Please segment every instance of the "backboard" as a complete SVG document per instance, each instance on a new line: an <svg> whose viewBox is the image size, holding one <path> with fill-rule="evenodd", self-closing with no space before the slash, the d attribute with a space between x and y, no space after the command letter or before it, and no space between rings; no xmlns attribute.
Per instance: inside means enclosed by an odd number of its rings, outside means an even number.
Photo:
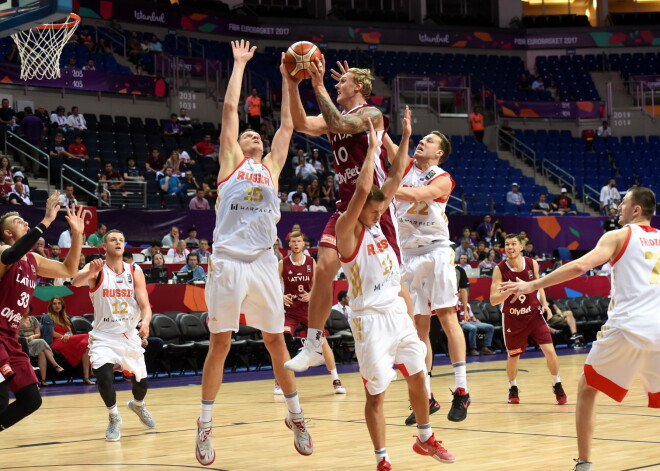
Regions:
<svg viewBox="0 0 660 471"><path fill-rule="evenodd" d="M72 10L72 0L0 0L0 37L5 37L20 31L24 31L39 25L64 20Z"/></svg>

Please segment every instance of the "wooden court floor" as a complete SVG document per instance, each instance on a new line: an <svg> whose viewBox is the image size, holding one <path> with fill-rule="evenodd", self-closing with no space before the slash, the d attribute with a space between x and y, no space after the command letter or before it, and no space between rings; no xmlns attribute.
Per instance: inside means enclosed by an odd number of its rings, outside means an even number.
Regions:
<svg viewBox="0 0 660 471"><path fill-rule="evenodd" d="M214 443L217 455L215 463L207 469L197 464L194 455L195 421L198 416L200 389L198 385L152 389L147 397L147 403L158 425L153 431L146 430L125 406L131 392L122 391L117 394L123 419L121 442L104 441L107 414L97 393L45 397L42 408L35 414L12 428L0 433L0 469L43 470L179 470L191 469L288 471L293 470L375 470L375 460L363 417L363 391L359 375L354 373L341 377L349 392L344 396L334 395L327 375L300 378L298 382L303 407L309 419L316 450L311 457L302 457L293 449L291 432L284 426L285 404L272 396L272 380L229 383L223 386L214 411ZM574 421L576 388L585 354L560 356L562 381L569 397L567 406L555 406L544 358L523 358L520 363L519 385L521 405L507 405L507 385L504 361L474 362L468 365L468 381L473 402L465 422L453 423L446 420L453 380L450 366L435 367L432 387L443 408L431 418L435 433L457 457L457 463L447 465L415 454L411 448L416 429L403 424L409 412L404 380L393 383L386 396L386 416L389 453L395 470L413 470L452 469L464 471L526 470L530 471L571 470L576 452ZM594 471L660 470L660 411L648 408L640 385L637 380L622 406L603 396L599 400L594 447ZM200 382L200 377L193 377L191 383Z"/></svg>

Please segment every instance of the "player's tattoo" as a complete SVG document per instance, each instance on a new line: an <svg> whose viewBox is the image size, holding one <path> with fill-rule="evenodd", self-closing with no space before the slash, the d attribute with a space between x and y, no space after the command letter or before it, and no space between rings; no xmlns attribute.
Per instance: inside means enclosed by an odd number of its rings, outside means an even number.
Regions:
<svg viewBox="0 0 660 471"><path fill-rule="evenodd" d="M317 91L317 99L320 109L329 131L334 133L355 134L368 130L367 117L370 117L374 126L377 127L382 123L382 115L380 111L372 107L365 108L354 114L348 114L342 115L332 101L325 89Z"/></svg>

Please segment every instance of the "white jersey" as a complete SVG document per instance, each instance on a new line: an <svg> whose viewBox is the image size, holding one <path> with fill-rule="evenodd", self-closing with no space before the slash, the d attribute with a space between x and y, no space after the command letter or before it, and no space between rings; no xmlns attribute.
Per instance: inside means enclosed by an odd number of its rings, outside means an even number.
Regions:
<svg viewBox="0 0 660 471"><path fill-rule="evenodd" d="M96 285L94 289L89 291L94 310L93 331L116 335L126 334L134 332L141 318L141 312L135 296L135 289L134 270L131 264L122 261L123 271L119 275L104 264Z"/></svg>
<svg viewBox="0 0 660 471"><path fill-rule="evenodd" d="M347 278L349 286L349 295L351 302L351 310L355 312L367 309L372 310L388 310L397 299L401 287L399 267L396 254L383 234L379 224L369 227L364 226L354 253L348 258L340 258L343 270Z"/></svg>
<svg viewBox="0 0 660 471"><path fill-rule="evenodd" d="M623 230L629 231L622 250L612 262L611 291L611 300L608 312L607 326L617 328L653 343L660 344L660 310L658 306L660 299L660 231L649 226L642 226L635 224L629 224Z"/></svg>
<svg viewBox="0 0 660 471"><path fill-rule="evenodd" d="M436 247L447 247L451 245L448 226L448 221L445 210L449 198L415 202L409 202L397 201L396 205L397 209L398 225L402 251L404 255L414 255L424 253ZM437 178L446 177L450 178L453 190L455 184L449 173L437 166L431 166L425 171L420 170L413 159L406 170L401 185L405 187L423 187L428 185Z"/></svg>
<svg viewBox="0 0 660 471"><path fill-rule="evenodd" d="M271 250L276 239L276 224L280 217L280 203L270 171L266 166L251 159L244 159L231 175L218 184L218 195L216 203L216 224L213 234L213 254L218 257L227 257L244 261L253 261L263 252Z"/></svg>

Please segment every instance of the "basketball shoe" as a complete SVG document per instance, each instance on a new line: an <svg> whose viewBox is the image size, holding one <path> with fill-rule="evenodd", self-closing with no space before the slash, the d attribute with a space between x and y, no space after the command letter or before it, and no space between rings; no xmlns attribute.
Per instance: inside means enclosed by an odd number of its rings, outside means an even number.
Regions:
<svg viewBox="0 0 660 471"><path fill-rule="evenodd" d="M430 456L439 461L445 463L452 463L456 461L455 456L442 446L442 442L436 440L433 434L426 442L422 442L418 436L413 446L413 450L420 455Z"/></svg>
<svg viewBox="0 0 660 471"><path fill-rule="evenodd" d="M106 431L106 441L118 441L121 436L120 431L120 427L122 423L122 419L119 413L114 414L109 414L109 422Z"/></svg>
<svg viewBox="0 0 660 471"><path fill-rule="evenodd" d="M429 400L429 415L433 414L438 411L441 407L439 403L434 399L433 394L431 394L431 398ZM412 425L416 424L416 419L414 411L405 419L405 425ZM412 410L412 407L409 408Z"/></svg>
<svg viewBox="0 0 660 471"><path fill-rule="evenodd" d="M341 380L338 379L333 381L333 386L335 395L336 394L346 394L346 390L344 386L342 385Z"/></svg>
<svg viewBox="0 0 660 471"><path fill-rule="evenodd" d="M276 379L274 383L274 387L273 394L276 395L282 395L284 394L277 380Z"/></svg>
<svg viewBox="0 0 660 471"><path fill-rule="evenodd" d="M573 471L591 471L592 462L582 462L578 459L573 459L576 463L575 467L574 467Z"/></svg>
<svg viewBox="0 0 660 471"><path fill-rule="evenodd" d="M322 350L321 342L311 341L307 339L303 339L303 346L294 358L284 363L285 368L298 373L306 371L309 367L320 366L325 363Z"/></svg>
<svg viewBox="0 0 660 471"><path fill-rule="evenodd" d="M376 471L391 471L392 467L390 463L388 462L386 458L384 458L378 463Z"/></svg>
<svg viewBox="0 0 660 471"><path fill-rule="evenodd" d="M453 396L452 404L449 412L447 417L449 421L458 422L463 421L467 416L467 410L471 402L469 394L464 388L456 388L456 390L452 392Z"/></svg>
<svg viewBox="0 0 660 471"><path fill-rule="evenodd" d="M196 458L199 463L205 466L211 465L215 459L215 453L211 443L212 429L212 422L200 422L198 419L197 424L196 449Z"/></svg>
<svg viewBox="0 0 660 471"><path fill-rule="evenodd" d="M519 399L519 394L518 387L516 386L511 386L509 390L508 403L511 404L519 404L520 400Z"/></svg>
<svg viewBox="0 0 660 471"><path fill-rule="evenodd" d="M561 382L557 382L553 387L553 391L556 397L556 400L558 405L562 405L567 403L567 397L563 389Z"/></svg>
<svg viewBox="0 0 660 471"><path fill-rule="evenodd" d="M301 455L308 456L313 453L313 442L311 436L307 430L306 425L307 422L304 418L302 410L300 413L296 414L289 412L285 419L285 423L288 428L294 432L294 447Z"/></svg>
<svg viewBox="0 0 660 471"><path fill-rule="evenodd" d="M146 404L143 403L142 406L135 405L134 399L127 402L127 407L136 414L144 425L149 428L155 428L156 425L154 420L150 413L146 408Z"/></svg>

